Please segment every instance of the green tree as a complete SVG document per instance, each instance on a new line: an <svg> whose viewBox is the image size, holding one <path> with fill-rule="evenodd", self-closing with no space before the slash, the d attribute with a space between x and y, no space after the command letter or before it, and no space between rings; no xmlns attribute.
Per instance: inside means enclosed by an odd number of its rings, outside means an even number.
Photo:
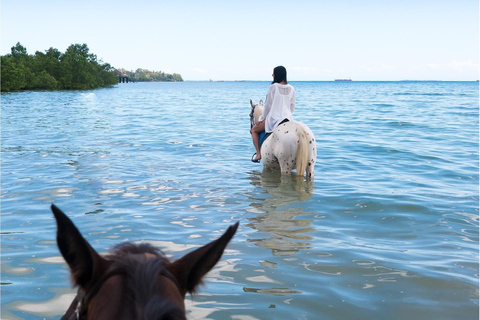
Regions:
<svg viewBox="0 0 480 320"><path fill-rule="evenodd" d="M16 67L15 72L23 72L23 78L25 82L21 81L17 83L20 87L14 90L27 88L31 87L31 85L35 76L31 69L33 62L33 58L28 55L26 48L22 46L18 41L17 44L11 48L11 55L15 61ZM16 75L15 77L17 78L20 76Z"/></svg>
<svg viewBox="0 0 480 320"><path fill-rule="evenodd" d="M45 89L51 90L58 89L90 89L114 85L118 83L118 74L127 75L130 79L138 81L184 81L179 74L166 74L160 71L156 72L138 68L135 72L122 69L116 70L109 64L97 60L97 56L89 52L87 44L71 44L64 53L54 48L50 48L43 53L38 51L33 55L28 55L26 48L18 43L11 48L11 53L1 57L1 92L16 90Z"/></svg>
<svg viewBox="0 0 480 320"><path fill-rule="evenodd" d="M6 91L19 90L25 88L27 83L25 77L25 73L23 69L15 63L15 60L12 55L1 56L1 90Z"/></svg>
<svg viewBox="0 0 480 320"><path fill-rule="evenodd" d="M87 69L88 59L88 48L85 44L83 45L77 44L73 44L68 47L64 55L60 56L62 74L60 81L63 88L70 89L89 89L89 78Z"/></svg>
<svg viewBox="0 0 480 320"><path fill-rule="evenodd" d="M47 50L43 53L38 51L35 54L35 60L37 60L37 64L38 70L36 68L34 72L43 70L56 79L58 79L61 77L61 73L60 56L63 54L59 51L51 47L51 48Z"/></svg>
<svg viewBox="0 0 480 320"><path fill-rule="evenodd" d="M22 46L18 41L17 44L15 46L11 47L11 54L17 64L24 63L28 58L28 56L26 48Z"/></svg>
<svg viewBox="0 0 480 320"><path fill-rule="evenodd" d="M138 68L135 72L131 71L128 71L124 69L117 69L117 73L123 75L127 75L129 78L139 82L165 81L183 81L183 80L180 74L167 74L163 72L159 71L152 71L145 69Z"/></svg>
<svg viewBox="0 0 480 320"><path fill-rule="evenodd" d="M57 89L58 85L56 80L52 75L48 74L46 70L43 70L39 73L35 74L35 77L32 84L32 89L42 89L53 90Z"/></svg>

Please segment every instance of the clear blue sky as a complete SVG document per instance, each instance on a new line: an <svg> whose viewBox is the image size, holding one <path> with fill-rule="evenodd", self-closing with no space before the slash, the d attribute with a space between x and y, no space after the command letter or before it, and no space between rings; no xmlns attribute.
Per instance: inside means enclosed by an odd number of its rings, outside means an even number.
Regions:
<svg viewBox="0 0 480 320"><path fill-rule="evenodd" d="M98 58L118 68L133 70L140 68L180 73L185 80L270 80L273 67L283 65L288 69L289 80L328 80L351 77L355 80L475 80L479 79L479 0L379 0L367 1L355 0L268 1L233 0L211 1L136 1L2 0L1 5L1 54L6 54L18 42L25 46L30 54L53 47L63 52L71 43L85 43Z"/></svg>

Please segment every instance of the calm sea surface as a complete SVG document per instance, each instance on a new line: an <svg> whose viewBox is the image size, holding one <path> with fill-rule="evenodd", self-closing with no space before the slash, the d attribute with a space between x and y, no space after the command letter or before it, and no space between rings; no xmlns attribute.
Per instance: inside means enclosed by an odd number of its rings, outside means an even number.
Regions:
<svg viewBox="0 0 480 320"><path fill-rule="evenodd" d="M74 297L68 270L57 249L55 239L56 225L48 206L54 202L68 214L97 251L104 252L121 241L150 241L174 259L218 237L230 224L240 221L241 226L218 265L209 273L197 296L187 298L188 319L479 319L479 82L295 82L297 101L294 118L307 124L316 135L318 154L314 181L298 181L293 176L281 177L279 172L262 172L262 166L249 161L254 150L249 133L249 100L265 99L269 82L187 82L179 83L129 83L106 89L88 91L26 92L1 95L1 319L58 319Z"/></svg>

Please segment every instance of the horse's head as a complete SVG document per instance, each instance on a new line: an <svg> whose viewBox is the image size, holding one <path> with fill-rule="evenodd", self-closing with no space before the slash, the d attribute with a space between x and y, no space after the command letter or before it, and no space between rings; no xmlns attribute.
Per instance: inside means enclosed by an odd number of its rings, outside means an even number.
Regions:
<svg viewBox="0 0 480 320"><path fill-rule="evenodd" d="M184 299L187 292L193 293L201 282L202 277L218 262L226 246L237 230L238 222L232 226L218 239L189 253L176 261L171 262L158 250L147 244L138 245L126 243L117 246L107 255L103 257L98 254L83 237L70 219L53 204L52 210L57 223L57 244L62 255L71 269L72 282L79 287L78 294L62 319L185 319Z"/></svg>
<svg viewBox="0 0 480 320"><path fill-rule="evenodd" d="M250 99L251 108L250 117L251 128L257 123L259 118L263 113L263 100L260 100L258 104L253 104L252 100Z"/></svg>

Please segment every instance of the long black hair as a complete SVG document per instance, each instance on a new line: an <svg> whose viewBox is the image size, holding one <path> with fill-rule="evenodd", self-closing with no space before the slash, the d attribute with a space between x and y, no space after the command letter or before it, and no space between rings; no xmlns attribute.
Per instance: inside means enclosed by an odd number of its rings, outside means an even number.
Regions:
<svg viewBox="0 0 480 320"><path fill-rule="evenodd" d="M272 84L275 83L280 83L284 81L285 83L289 83L287 81L287 71L285 67L281 66L278 66L274 68L273 73L274 78Z"/></svg>

